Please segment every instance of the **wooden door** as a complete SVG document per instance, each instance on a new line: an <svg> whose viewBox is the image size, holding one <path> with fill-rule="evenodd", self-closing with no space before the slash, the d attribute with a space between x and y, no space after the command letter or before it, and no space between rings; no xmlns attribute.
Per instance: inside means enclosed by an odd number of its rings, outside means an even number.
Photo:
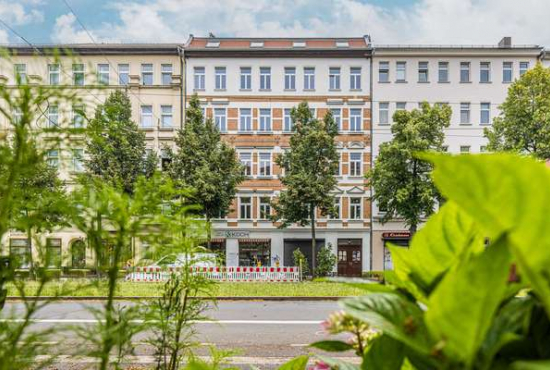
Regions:
<svg viewBox="0 0 550 370"><path fill-rule="evenodd" d="M362 274L362 249L360 245L342 245L338 247L338 275L341 276L360 277Z"/></svg>

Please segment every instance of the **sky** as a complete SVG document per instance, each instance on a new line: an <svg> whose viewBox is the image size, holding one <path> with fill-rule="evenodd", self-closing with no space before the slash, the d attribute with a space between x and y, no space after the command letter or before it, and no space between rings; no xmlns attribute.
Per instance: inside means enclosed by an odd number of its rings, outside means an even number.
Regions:
<svg viewBox="0 0 550 370"><path fill-rule="evenodd" d="M217 36L284 37L306 37L316 36L337 37L370 35L374 44L495 44L504 36L512 36L514 44L536 44L550 47L550 0L148 0L0 0L0 20L33 44L92 42L83 25L97 42L185 42L190 35L206 36L211 32ZM22 43L22 40L4 26L0 24L0 43ZM65 1L73 9L76 16L71 12Z"/></svg>

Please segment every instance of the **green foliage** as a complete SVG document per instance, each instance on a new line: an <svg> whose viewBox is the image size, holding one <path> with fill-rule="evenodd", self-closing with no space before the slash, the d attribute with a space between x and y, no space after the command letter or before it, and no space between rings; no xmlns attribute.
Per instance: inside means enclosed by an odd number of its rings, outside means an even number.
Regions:
<svg viewBox="0 0 550 370"><path fill-rule="evenodd" d="M309 265L306 257L303 253L299 248L298 248L293 251L293 262L295 266L297 266L301 267L301 272L302 276L307 276L309 273Z"/></svg>
<svg viewBox="0 0 550 370"><path fill-rule="evenodd" d="M305 370L309 361L309 356L304 355L295 358L289 361L280 367L279 366L279 370Z"/></svg>
<svg viewBox="0 0 550 370"><path fill-rule="evenodd" d="M545 160L550 158L550 117L548 113L550 109L550 70L544 67L540 62L527 72L509 86L507 98L500 106L501 115L493 120L492 127L485 129L485 135L489 141L488 149L492 151L511 151L530 154L537 158Z"/></svg>
<svg viewBox="0 0 550 370"><path fill-rule="evenodd" d="M434 211L438 197L438 193L430 177L432 165L428 162L416 157L416 153L427 151L443 151L444 135L444 129L449 127L452 111L448 105L437 105L431 106L424 101L421 108L410 111L400 110L395 113L393 117L394 122L391 128L393 136L391 141L381 144L374 166L366 175L373 190L372 198L385 213L381 221L386 222L401 216L410 229L414 232L423 218L431 215Z"/></svg>
<svg viewBox="0 0 550 370"><path fill-rule="evenodd" d="M331 243L326 246L322 246L319 250L317 256L317 266L315 272L315 276L319 277L323 277L327 276L332 273L337 262L337 256L333 253Z"/></svg>
<svg viewBox="0 0 550 370"><path fill-rule="evenodd" d="M89 121L87 132L86 151L89 157L85 162L88 175L98 178L115 187L120 188L127 193L133 193L135 185L138 180L139 176L151 177L157 167L158 159L154 154L146 154L145 132L141 131L131 117L131 103L127 93L117 90L109 95L104 104L99 105L96 109L94 118Z"/></svg>

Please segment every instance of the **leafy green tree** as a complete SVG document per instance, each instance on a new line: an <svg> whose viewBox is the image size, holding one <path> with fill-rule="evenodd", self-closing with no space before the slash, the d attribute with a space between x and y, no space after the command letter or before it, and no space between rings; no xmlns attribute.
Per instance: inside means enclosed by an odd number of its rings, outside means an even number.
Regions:
<svg viewBox="0 0 550 370"><path fill-rule="evenodd" d="M393 117L394 123L391 128L393 136L391 141L381 144L374 166L366 175L373 190L372 200L376 201L379 207L386 211L381 221L384 223L401 216L413 234L416 230L423 217L431 215L434 211L438 197L438 193L430 176L432 165L428 162L417 157L417 153L428 151L442 152L445 134L443 130L449 126L452 112L450 107L446 105L437 105L431 106L424 101L421 108L410 111L401 110L396 112Z"/></svg>
<svg viewBox="0 0 550 370"><path fill-rule="evenodd" d="M127 194L132 194L139 176L151 177L157 167L158 159L154 153L147 154L146 149L145 133L141 131L131 117L131 101L125 92L118 90L111 93L103 104L97 107L94 118L89 121L87 132L86 150L89 157L85 163L88 175L96 177L116 187L121 187Z"/></svg>
<svg viewBox="0 0 550 370"><path fill-rule="evenodd" d="M291 110L291 116L294 123L293 134L290 139L290 149L276 158L276 162L284 171L281 181L285 188L273 205L276 212L274 219L281 221L281 227L287 227L294 223L304 226L311 225L312 267L315 272L316 265L316 237L315 233L316 215L317 209L323 214L334 214L334 198L331 194L337 183L336 177L339 165L339 158L336 146L335 139L338 132L337 126L330 112L321 120L314 118L306 101Z"/></svg>
<svg viewBox="0 0 550 370"><path fill-rule="evenodd" d="M201 206L199 213L207 220L207 236L208 248L210 248L211 232L211 222L213 218L224 217L229 211L232 202L237 192L237 187L244 179L244 172L241 164L237 157L235 149L231 147L221 139L220 132L211 119L205 119L201 110L198 96L194 95L189 102L189 106L186 111L186 124L179 131L175 142L178 148L177 152L172 154L173 159L170 168L170 176L185 188L190 188L194 190L193 195L189 197L189 202Z"/></svg>
<svg viewBox="0 0 550 370"><path fill-rule="evenodd" d="M489 139L488 149L492 151L510 151L530 154L537 158L545 160L550 158L550 69L543 67L540 62L535 67L527 72L520 78L511 84L507 97L500 107L501 112L500 116L494 119L492 127L485 129L485 136Z"/></svg>

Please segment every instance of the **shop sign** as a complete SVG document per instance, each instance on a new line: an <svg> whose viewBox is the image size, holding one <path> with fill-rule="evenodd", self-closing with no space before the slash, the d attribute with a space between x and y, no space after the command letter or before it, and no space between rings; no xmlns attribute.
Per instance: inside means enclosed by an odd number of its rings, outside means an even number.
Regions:
<svg viewBox="0 0 550 370"><path fill-rule="evenodd" d="M221 230L215 232L215 236L217 237L232 238L246 238L250 237L250 233L249 231L235 230Z"/></svg>
<svg viewBox="0 0 550 370"><path fill-rule="evenodd" d="M411 233L409 232L404 231L402 232L386 232L382 233L382 238L385 239L407 239L411 237Z"/></svg>

